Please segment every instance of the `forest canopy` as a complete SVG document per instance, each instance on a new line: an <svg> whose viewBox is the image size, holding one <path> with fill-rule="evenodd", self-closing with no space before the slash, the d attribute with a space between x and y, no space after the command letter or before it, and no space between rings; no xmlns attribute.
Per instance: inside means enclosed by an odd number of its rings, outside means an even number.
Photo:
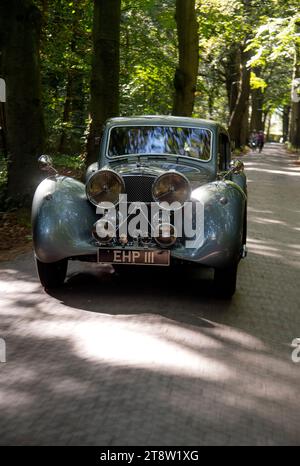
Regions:
<svg viewBox="0 0 300 466"><path fill-rule="evenodd" d="M0 9L0 77L5 79L7 87L7 103L1 103L1 186L7 197L17 201L14 186L18 180L21 193L31 195L38 177L36 159L42 152L65 155L68 160L89 163L96 159L102 124L106 118L117 115L162 114L186 115L217 120L227 127L237 149L242 149L248 142L250 132L263 129L270 139L288 141L294 148L300 148L300 17L298 0L97 0L9 0L2 0ZM280 131L272 132L272 118L274 114L281 123ZM24 167L30 174L30 182L23 179Z"/></svg>

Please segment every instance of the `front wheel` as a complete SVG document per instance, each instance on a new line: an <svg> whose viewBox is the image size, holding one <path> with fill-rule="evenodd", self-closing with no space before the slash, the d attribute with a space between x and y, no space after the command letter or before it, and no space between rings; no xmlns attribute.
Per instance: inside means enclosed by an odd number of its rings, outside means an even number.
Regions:
<svg viewBox="0 0 300 466"><path fill-rule="evenodd" d="M231 298L234 294L236 290L237 270L238 266L239 265L235 264L231 266L224 268L219 268L215 269L214 278L214 282L215 288L219 296L225 298Z"/></svg>
<svg viewBox="0 0 300 466"><path fill-rule="evenodd" d="M36 262L37 270L40 281L42 285L45 289L57 288L63 284L66 277L68 262L67 258L60 261L51 263L44 263L40 261L36 258Z"/></svg>

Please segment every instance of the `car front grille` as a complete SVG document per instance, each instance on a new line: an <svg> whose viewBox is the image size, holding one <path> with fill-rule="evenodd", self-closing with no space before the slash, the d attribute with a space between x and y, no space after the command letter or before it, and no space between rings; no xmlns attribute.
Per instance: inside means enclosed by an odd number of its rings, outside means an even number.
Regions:
<svg viewBox="0 0 300 466"><path fill-rule="evenodd" d="M125 175L124 178L125 185L127 197L127 202L146 202L144 203L152 202L153 198L152 197L152 186L154 181L156 177L147 175Z"/></svg>

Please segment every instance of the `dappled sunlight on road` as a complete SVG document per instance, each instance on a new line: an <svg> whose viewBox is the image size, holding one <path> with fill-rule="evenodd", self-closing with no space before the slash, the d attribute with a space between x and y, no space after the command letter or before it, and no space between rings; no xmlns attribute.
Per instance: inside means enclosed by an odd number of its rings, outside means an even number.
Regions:
<svg viewBox="0 0 300 466"><path fill-rule="evenodd" d="M246 173L256 177L256 184L249 183L249 196L248 217L249 221L248 238L248 246L250 254L255 254L267 259L274 259L273 267L279 268L281 263L293 268L288 273L292 275L292 270L300 270L300 256L298 250L300 246L300 239L299 235L300 227L299 202L300 202L298 181L294 178L300 176L300 167L293 164L294 158L283 152L276 153L281 146L275 145L267 145L267 149L261 155L250 153L245 162ZM287 175L286 178L280 175Z"/></svg>
<svg viewBox="0 0 300 466"><path fill-rule="evenodd" d="M204 348L222 350L222 345L212 337L202 335L200 345L192 343L199 337L199 332L185 331L188 342L185 346L185 339L176 341L169 335L170 328L164 324L165 329L161 329L162 325L160 319L155 326L153 321L150 328L145 327L143 321L132 323L121 323L112 319L106 319L104 323L95 318L77 325L68 321L61 321L58 327L55 321L55 330L49 321L28 324L28 331L34 333L34 329L38 324L39 332L39 338L52 338L55 332L56 337L64 339L70 343L78 357L98 363L102 362L111 365L141 368L147 368L151 370L176 375L192 375L197 373L206 380L228 379L230 375L230 371L228 367L220 362L203 355L200 350Z"/></svg>
<svg viewBox="0 0 300 466"><path fill-rule="evenodd" d="M282 225L287 226L287 224L286 222L274 219L263 218L259 217L252 217L252 222L260 223L264 223L269 224L267 223Z"/></svg>
<svg viewBox="0 0 300 466"><path fill-rule="evenodd" d="M97 442L96 438L105 439L107 416L93 435L97 437L89 437L93 417L105 412L105 405L109 402L109 418L115 421L115 435L125 436L134 431L135 437L143 436L150 423L159 422L161 412L168 413L163 425L168 426L168 432L183 430L188 436L183 440L192 444L198 441L196 425L206 425L215 439L220 427L220 418L226 425L226 430L232 437L242 433L246 445L250 419L255 419L255 424L264 425L267 432L271 429L286 438L283 430L284 412L296 412L298 407L297 388L298 375L292 366L287 364L280 354L272 354L268 344L248 333L228 325L220 324L214 319L199 319L199 326L185 325L165 317L144 315L130 316L126 319L102 314L76 311L68 320L63 313L64 306L58 305L56 309L56 320L52 318L54 313L31 319L36 312L32 309L22 309L26 323L25 335L18 321L12 321L11 330L14 337L15 357L0 374L1 388L1 410L6 419L10 420L17 415L20 422L28 424L38 408L40 412L52 405L56 416L41 417L38 424L32 423L30 436L10 434L22 444L31 444L38 438L51 443L52 433L43 434L51 422L53 432L67 422L76 430L79 422L91 445ZM149 444L154 440L160 444L168 444L164 426L153 438L144 437ZM72 406L88 407L92 401L94 407L93 416L84 416ZM133 397L136 401L129 418L126 414ZM176 418L176 423L168 424L167 420L170 416ZM136 411L140 405L143 409L142 419ZM65 441L66 430L57 443ZM297 433L294 440L289 432L289 441L296 442ZM33 351L26 350L30 341ZM186 426L188 418L192 424L190 428ZM13 370L14 377L6 377ZM147 406L151 407L147 418ZM131 416L135 419L133 428Z"/></svg>
<svg viewBox="0 0 300 466"><path fill-rule="evenodd" d="M279 175L283 175L296 177L300 177L300 168L294 167L296 168L289 168L285 170L276 170L267 168L263 168L260 164L257 164L245 163L245 167L247 171L248 172L257 171L261 173L274 174Z"/></svg>
<svg viewBox="0 0 300 466"><path fill-rule="evenodd" d="M88 293L75 309L66 305L70 289L64 292L64 302L46 294L33 279L30 289L20 290L7 289L2 296L2 320L11 326L8 340L8 363L0 374L0 407L6 422L18 415L19 423L32 425L30 436L10 432L10 437L21 444L31 444L36 441L62 443L71 438L66 427L58 439L55 432L67 424L84 433L87 443L94 444L107 441L106 433L110 430L108 423L113 419L116 439L134 435L137 440L151 443L168 444L180 428L183 441L189 444L198 443L197 430L206 426L217 444L221 423L225 423L228 443L238 435L242 435L244 445L251 441L252 426L261 425L267 432L271 431L284 442L288 435L289 441L295 443L297 438L284 431L284 412L296 413L298 408L297 388L298 374L280 350L274 353L273 342L252 333L252 325L243 330L236 324L236 312L242 314L246 311L241 300L237 310L234 300L224 314L225 303L213 301L213 307L218 309L217 313L211 308L205 310L204 301L193 307L187 301L187 308L180 310L176 305L180 294L168 297L175 310L150 313L142 309L134 314L111 314L100 308L96 311L89 302L95 297L97 302L106 301L101 288L91 297ZM145 435L150 425L160 423L162 411L165 420L153 437ZM93 420L94 416L103 417L107 408L109 412L95 431ZM94 407L92 416L84 416L81 410L88 410L91 403ZM119 301L122 302L124 289L119 291ZM35 418L40 413L46 412L46 416ZM136 400L134 409L131 404L132 398ZM173 424L167 421L172 418L177 419ZM139 299L137 290L133 295ZM49 433L49 422L53 428ZM291 350L287 346L286 355ZM131 416L126 415L129 408ZM142 408L143 415L138 414Z"/></svg>
<svg viewBox="0 0 300 466"><path fill-rule="evenodd" d="M9 411L10 415L18 415L23 407L24 408L30 409L34 403L35 397L31 394L24 388L23 390L19 388L15 389L10 386L6 388L2 386L6 384L2 381L1 372L0 374L0 380L2 387L0 389L0 408L2 412Z"/></svg>
<svg viewBox="0 0 300 466"><path fill-rule="evenodd" d="M47 294L37 281L32 255L28 254L1 265L0 281L1 337L5 338L7 346L7 364L0 364L0 428L5 434L0 442L23 445L40 444L126 445L137 444L149 445L250 444L298 444L300 436L299 419L299 367L291 361L291 343L300 331L299 296L299 268L300 260L298 178L281 175L297 172L285 162L283 155L276 156L276 146L259 156L248 155L244 158L246 170L252 169L249 193L248 258L239 265L237 292L231 301L216 299L210 279L206 277L193 277L185 272L174 275L169 271L123 276L114 275L111 267L104 268L96 264L72 263L64 287Z"/></svg>

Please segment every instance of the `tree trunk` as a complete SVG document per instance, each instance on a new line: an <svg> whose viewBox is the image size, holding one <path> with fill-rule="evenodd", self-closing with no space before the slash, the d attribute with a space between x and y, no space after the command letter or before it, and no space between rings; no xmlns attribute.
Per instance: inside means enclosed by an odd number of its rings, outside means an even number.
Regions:
<svg viewBox="0 0 300 466"><path fill-rule="evenodd" d="M208 104L209 118L211 119L213 118L214 102L214 94L213 89L211 89L209 90L208 99Z"/></svg>
<svg viewBox="0 0 300 466"><path fill-rule="evenodd" d="M283 109L282 125L283 141L284 142L286 142L288 140L289 128L290 112L291 108L290 105L285 105Z"/></svg>
<svg viewBox="0 0 300 466"><path fill-rule="evenodd" d="M74 125L84 128L86 113L85 93L84 88L84 75L81 71L77 70L73 76L72 81L72 121Z"/></svg>
<svg viewBox="0 0 300 466"><path fill-rule="evenodd" d="M267 129L266 134L266 142L270 142L270 134L271 128L272 118L272 114L269 114L268 119Z"/></svg>
<svg viewBox="0 0 300 466"><path fill-rule="evenodd" d="M238 97L239 93L240 75L241 51L239 45L234 44L229 50L225 67L225 72L226 88L228 101L229 115L231 116L235 107Z"/></svg>
<svg viewBox="0 0 300 466"><path fill-rule="evenodd" d="M255 130L258 131L263 130L263 111L264 95L261 90L262 89L252 89L251 92L251 108L252 106L250 125L250 130L251 132Z"/></svg>
<svg viewBox="0 0 300 466"><path fill-rule="evenodd" d="M63 116L62 120L63 124L65 124L69 123L70 119L71 110L72 104L72 74L69 72L68 74L66 88L66 95L64 105ZM67 151L66 145L67 139L67 135L66 128L63 126L60 137L60 139L58 147L58 152L63 153Z"/></svg>
<svg viewBox="0 0 300 466"><path fill-rule="evenodd" d="M291 98L292 102L291 107L290 130L290 142L292 146L298 149L300 148L300 40L297 36L295 46L295 54L293 74L292 94ZM299 37L300 33L300 21L296 25L296 31Z"/></svg>
<svg viewBox="0 0 300 466"><path fill-rule="evenodd" d="M229 124L229 131L232 141L234 141L235 147L238 148L242 147L242 131L243 127L242 122L249 103L250 85L250 70L247 66L247 63L250 57L249 52L241 51L241 80L240 82L238 100L237 98L236 104L231 116Z"/></svg>
<svg viewBox="0 0 300 466"><path fill-rule="evenodd" d="M45 135L41 96L39 53L39 43L41 16L39 10L31 0L2 0L0 8L0 24L3 60L2 66L7 87L6 117L7 121L9 158L8 165L8 197L15 203L27 204L31 202L32 195L41 177L37 162L37 158L43 151Z"/></svg>
<svg viewBox="0 0 300 466"><path fill-rule="evenodd" d="M86 163L88 165L96 160L99 152L99 143L103 124L109 118L118 116L119 112L119 91L120 45L120 28L121 0L94 0L93 41L94 52L93 50L91 81L90 88L91 96L90 107L91 121L89 131L87 146L87 156Z"/></svg>
<svg viewBox="0 0 300 466"><path fill-rule="evenodd" d="M264 94L261 88L253 89L250 91L251 95L251 108L252 106L250 125L250 131L253 132L254 130L259 131L263 130L263 114ZM253 70L258 79L261 75L261 69L258 67Z"/></svg>
<svg viewBox="0 0 300 466"><path fill-rule="evenodd" d="M267 119L269 115L270 111L270 107L268 107L263 113L263 126L262 130L265 132L266 131L266 127Z"/></svg>
<svg viewBox="0 0 300 466"><path fill-rule="evenodd" d="M241 124L240 141L241 148L247 145L249 140L249 104L248 104L244 112L243 117Z"/></svg>
<svg viewBox="0 0 300 466"><path fill-rule="evenodd" d="M173 115L188 116L192 116L194 105L197 81L199 60L199 45L198 26L195 7L195 0L176 0L176 17L178 42L179 60L179 65L175 73L174 82L175 92L173 106Z"/></svg>

